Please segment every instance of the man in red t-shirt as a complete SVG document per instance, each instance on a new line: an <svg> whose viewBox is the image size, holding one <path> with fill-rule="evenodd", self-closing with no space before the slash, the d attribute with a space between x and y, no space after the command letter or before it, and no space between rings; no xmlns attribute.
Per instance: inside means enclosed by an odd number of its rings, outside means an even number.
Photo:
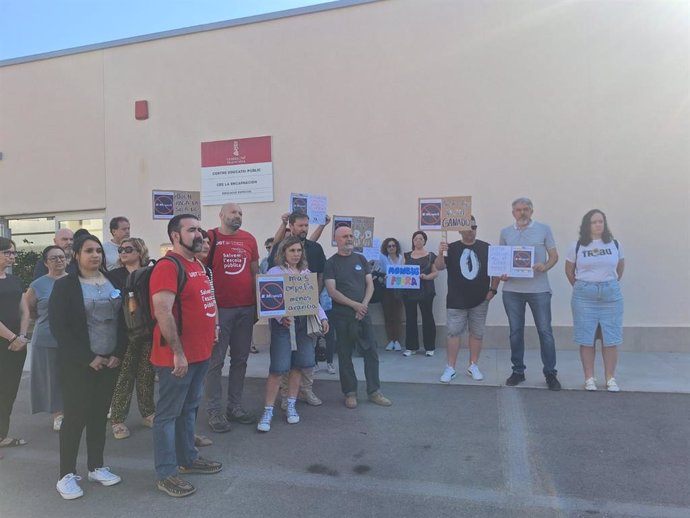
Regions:
<svg viewBox="0 0 690 518"><path fill-rule="evenodd" d="M253 326L256 321L255 277L259 270L259 254L256 239L249 233L241 229L243 211L238 204L229 203L220 208L220 227L208 231L211 242L211 249L205 263L212 269L216 298L219 310L220 337L212 352L205 388L209 425L212 431L222 433L230 431L229 420L244 424L254 424L257 418L242 408L243 387L251 344ZM226 410L222 411L221 373L228 348L230 348L230 365L228 379L228 398Z"/></svg>
<svg viewBox="0 0 690 518"><path fill-rule="evenodd" d="M222 464L199 456L194 443L195 421L203 390L203 385L214 343L217 338L217 309L211 287L203 265L193 255L201 250L202 240L199 221L194 216L186 214L173 217L168 224L168 234L174 248L165 255L178 261L162 259L155 266L150 279L151 306L156 320L153 336L151 359L159 378L159 398L156 405L153 430L155 467L157 476L157 488L171 496L180 497L191 494L196 490L190 483L178 477L178 473L216 473L222 469ZM178 294L178 262L184 267L186 280L182 289Z"/></svg>

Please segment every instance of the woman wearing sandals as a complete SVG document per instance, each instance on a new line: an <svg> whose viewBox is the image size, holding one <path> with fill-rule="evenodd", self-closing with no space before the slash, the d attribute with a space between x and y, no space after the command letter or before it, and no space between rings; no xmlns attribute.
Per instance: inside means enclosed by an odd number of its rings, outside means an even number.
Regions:
<svg viewBox="0 0 690 518"><path fill-rule="evenodd" d="M615 379L615 372L618 355L617 345L622 344L623 298L619 283L624 271L624 255L622 246L615 240L609 229L605 213L595 208L584 215L581 223L579 240L572 243L566 256L565 273L573 288L571 303L573 318L575 340L580 346L580 354L584 371L585 389L589 391L597 390L596 381L594 377L595 343L598 338L601 342L607 391L617 393L620 389Z"/></svg>
<svg viewBox="0 0 690 518"><path fill-rule="evenodd" d="M63 250L57 246L49 246L42 251L42 259L48 270L47 274L35 279L30 285L25 296L31 316L37 320L32 336L31 375L31 406L33 414L44 412L51 413L53 417L53 430L59 433L63 418L63 406L57 362L57 343L50 330L49 325L48 304L55 282L66 275L66 256Z"/></svg>
<svg viewBox="0 0 690 518"><path fill-rule="evenodd" d="M155 372L149 359L152 345L150 333L145 336L134 336L130 334L128 338L128 347L122 362L111 405L111 418L112 432L115 439L124 439L130 436L130 431L124 423L128 415L133 391L136 385L138 407L143 420L144 427L153 428L154 408L154 384ZM148 264L149 260L148 248L143 240L138 238L127 238L120 243L118 250L118 264L123 265L111 271L112 276L116 277L117 287L123 291L128 277L130 273Z"/></svg>
<svg viewBox="0 0 690 518"><path fill-rule="evenodd" d="M28 341L26 335L29 323L29 311L24 297L21 280L16 276L6 273L6 269L13 265L17 255L15 243L8 238L0 237L0 448L26 445L26 440L8 437L10 417L19 386L27 351L26 346Z"/></svg>
<svg viewBox="0 0 690 518"><path fill-rule="evenodd" d="M301 421L295 407L299 388L302 369L314 368L315 362L315 341L307 332L307 316L270 318L270 330L271 334L269 374L266 385L264 412L257 426L259 432L270 432L274 405L280 386L281 375L289 372L286 413L288 424L295 424ZM273 268L269 269L268 274L309 273L302 243L299 237L291 236L282 241L275 256ZM324 312L319 304L318 311L318 318L322 325L323 334L328 332L328 321ZM290 334L289 327L294 324L297 346L295 351L291 350Z"/></svg>
<svg viewBox="0 0 690 518"><path fill-rule="evenodd" d="M64 405L64 418L60 434L60 472L57 490L64 499L75 499L83 495L76 469L77 458L82 432L86 428L88 480L109 486L119 483L121 478L104 465L103 456L106 434L107 415L118 373L117 369L124 354L127 341L127 333L122 310L122 297L111 274L105 270L102 244L95 236L85 235L76 240L73 249L78 271L56 281L49 302L49 314L50 328L58 343L58 360Z"/></svg>

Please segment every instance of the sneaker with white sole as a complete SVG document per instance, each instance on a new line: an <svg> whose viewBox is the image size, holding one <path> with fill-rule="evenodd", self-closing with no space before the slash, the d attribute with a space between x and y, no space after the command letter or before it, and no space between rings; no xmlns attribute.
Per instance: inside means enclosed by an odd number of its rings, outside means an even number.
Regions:
<svg viewBox="0 0 690 518"><path fill-rule="evenodd" d="M296 424L300 422L300 417L296 410L294 402L289 402L286 411L286 416L288 424Z"/></svg>
<svg viewBox="0 0 690 518"><path fill-rule="evenodd" d="M596 391L597 389L596 382L595 378L591 377L585 381L584 387L586 391Z"/></svg>
<svg viewBox="0 0 690 518"><path fill-rule="evenodd" d="M408 350L410 349L406 350L401 354L405 357L410 357L417 354L417 351L415 350Z"/></svg>
<svg viewBox="0 0 690 518"><path fill-rule="evenodd" d="M386 351L391 351L395 350L395 343L394 341L390 341L385 348Z"/></svg>
<svg viewBox="0 0 690 518"><path fill-rule="evenodd" d="M271 428L271 424L273 416L273 407L267 408L269 407L265 408L261 418L257 425L257 430L261 432L268 432Z"/></svg>
<svg viewBox="0 0 690 518"><path fill-rule="evenodd" d="M402 349L402 348L401 344L397 341L395 341L394 344L394 351L401 351Z"/></svg>
<svg viewBox="0 0 690 518"><path fill-rule="evenodd" d="M336 370L333 364L331 363L327 363L327 372L332 375L336 374Z"/></svg>
<svg viewBox="0 0 690 518"><path fill-rule="evenodd" d="M69 473L60 479L57 483L56 488L63 499L69 500L78 498L83 496L83 491L77 482L81 480L81 477L71 473Z"/></svg>
<svg viewBox="0 0 690 518"><path fill-rule="evenodd" d="M450 383L451 380L455 378L457 374L455 369L447 365L443 373L440 378L440 382L443 383Z"/></svg>
<svg viewBox="0 0 690 518"><path fill-rule="evenodd" d="M425 352L425 356L428 357L433 357L435 353L435 351L433 350L428 350Z"/></svg>
<svg viewBox="0 0 690 518"><path fill-rule="evenodd" d="M93 471L89 471L88 476L88 480L92 482L98 482L104 486L110 486L115 485L121 482L121 477L111 472L109 467L101 467L96 469Z"/></svg>
<svg viewBox="0 0 690 518"><path fill-rule="evenodd" d="M610 392L619 392L620 388L617 383L615 379L616 378L611 377L607 382L607 390Z"/></svg>
<svg viewBox="0 0 690 518"><path fill-rule="evenodd" d="M477 363L471 363L467 369L467 373L473 380L478 381L482 381L484 377L480 370L476 364Z"/></svg>
<svg viewBox="0 0 690 518"><path fill-rule="evenodd" d="M62 426L64 415L60 415L56 416L53 421L53 431L59 432Z"/></svg>

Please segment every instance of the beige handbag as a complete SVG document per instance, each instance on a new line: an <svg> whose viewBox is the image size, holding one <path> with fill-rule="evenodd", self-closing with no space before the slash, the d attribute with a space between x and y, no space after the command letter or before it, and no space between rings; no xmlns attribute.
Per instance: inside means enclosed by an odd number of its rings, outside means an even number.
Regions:
<svg viewBox="0 0 690 518"><path fill-rule="evenodd" d="M320 321L317 315L307 315L307 333L311 338L316 338L324 336L323 329Z"/></svg>

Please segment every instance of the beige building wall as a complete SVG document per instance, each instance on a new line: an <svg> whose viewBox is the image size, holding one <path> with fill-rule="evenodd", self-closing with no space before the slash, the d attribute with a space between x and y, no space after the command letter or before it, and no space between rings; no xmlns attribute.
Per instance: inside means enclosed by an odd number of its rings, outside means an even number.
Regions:
<svg viewBox="0 0 690 518"><path fill-rule="evenodd" d="M563 263L568 244L576 238L581 216L592 207L604 209L617 239L625 246L626 337L641 347L687 348L690 337L690 173L689 3L685 1L617 1L390 0L0 67L0 190L0 216L104 208L107 218L124 214L131 218L133 231L155 248L165 240L165 223L151 220L151 189L200 189L200 142L266 135L272 135L275 202L244 205L245 227L261 241L274 233L292 191L328 195L331 214L375 216L377 237L397 236L407 248L416 225L417 196L472 195L481 239L496 243L500 229L511 223L510 202L519 195L533 198L536 219L551 224L562 260L551 272L554 326L567 328L572 322ZM440 275L436 307L439 324L444 324L445 276ZM490 309L489 324L503 327L507 322L499 299ZM134 101L149 100L150 119L134 120ZM209 227L217 225L218 207L204 207L202 220ZM435 250L440 236L432 235L429 248Z"/></svg>

